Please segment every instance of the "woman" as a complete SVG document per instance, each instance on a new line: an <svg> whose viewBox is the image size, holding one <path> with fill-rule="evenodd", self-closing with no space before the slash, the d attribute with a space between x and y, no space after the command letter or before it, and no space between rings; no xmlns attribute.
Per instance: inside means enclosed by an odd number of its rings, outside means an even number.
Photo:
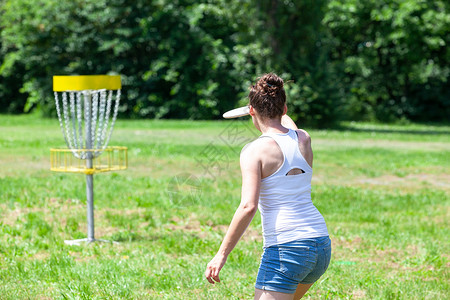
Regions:
<svg viewBox="0 0 450 300"><path fill-rule="evenodd" d="M331 254L331 244L323 217L311 202L311 184L313 156L310 138L306 131L298 129L293 121L286 114L287 110L283 79L271 73L261 77L251 89L249 95L249 111L255 127L263 134L258 139L244 147L241 153L240 162L242 177L242 195L240 205L237 209L218 252L207 266L205 276L210 283L220 282L219 273L231 252L250 223L259 207L262 220L264 243L264 248L255 286L255 299L300 299L310 287L327 269Z"/></svg>

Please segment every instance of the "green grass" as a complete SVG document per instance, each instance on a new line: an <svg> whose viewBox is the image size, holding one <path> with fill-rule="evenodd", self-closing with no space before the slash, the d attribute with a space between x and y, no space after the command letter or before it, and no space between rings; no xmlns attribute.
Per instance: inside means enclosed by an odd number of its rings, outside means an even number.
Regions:
<svg viewBox="0 0 450 300"><path fill-rule="evenodd" d="M67 246L63 240L86 237L85 179L83 175L49 172L49 148L65 146L57 120L25 116L0 116L0 299L252 299L262 245L260 217L256 216L246 234L231 255L221 274L222 284L210 286L203 277L204 268L215 253L240 199L239 151L244 144L258 135L247 121L197 122L190 121L118 120L110 145L123 145L129 147L129 168L125 171L95 175L95 215L96 237L121 242L117 244L96 243L80 246ZM333 257L328 271L310 290L304 299L446 299L449 288L449 249L450 127L415 124L391 125L359 123L346 123L338 130L308 130L312 138L315 155L313 185L313 200L326 219L333 245Z"/></svg>

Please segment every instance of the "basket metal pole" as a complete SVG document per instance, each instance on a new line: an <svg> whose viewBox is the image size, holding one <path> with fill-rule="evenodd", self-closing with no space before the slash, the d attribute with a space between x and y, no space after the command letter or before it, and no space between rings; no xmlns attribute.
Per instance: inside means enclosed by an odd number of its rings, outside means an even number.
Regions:
<svg viewBox="0 0 450 300"><path fill-rule="evenodd" d="M88 229L87 227L88 242L92 242L95 241L94 232L94 209L93 202L94 204L93 185L93 174L89 175L86 175L86 186L87 208L87 223ZM92 165L92 158L88 158L87 163L87 164L91 163Z"/></svg>
<svg viewBox="0 0 450 300"><path fill-rule="evenodd" d="M93 174L86 174L86 187L87 209L87 236L88 242L92 242L95 241L94 232L94 208L93 204L94 200L93 187ZM91 170L93 167L93 163L92 140L92 129L91 124L92 118L91 93L85 93L86 101L86 109L88 109L87 117L86 122L86 147L87 151L86 168Z"/></svg>

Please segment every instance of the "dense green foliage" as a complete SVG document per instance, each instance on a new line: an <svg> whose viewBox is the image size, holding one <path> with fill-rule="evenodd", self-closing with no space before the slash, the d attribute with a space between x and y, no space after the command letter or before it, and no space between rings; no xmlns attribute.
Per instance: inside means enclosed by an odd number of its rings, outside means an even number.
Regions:
<svg viewBox="0 0 450 300"><path fill-rule="evenodd" d="M390 120L402 117L418 120L448 119L450 104L450 83L448 79L450 72L449 64L450 58L450 18L448 1L391 0L387 1L370 0L360 1L336 0L330 2L328 12L323 21L331 31L332 57L345 74L343 78L347 97L346 104L352 114L371 116L381 120Z"/></svg>
<svg viewBox="0 0 450 300"><path fill-rule="evenodd" d="M275 71L290 81L287 86L292 116L312 125L326 126L342 119L396 120L400 119L445 121L450 112L449 71L450 16L448 1L385 0L301 0L282 1L270 0L247 0L241 1L145 0L3 0L0 5L0 60L0 112L27 112L38 107L46 114L54 114L51 75L112 73L123 75L124 88L122 115L135 118L181 118L204 119L218 118L226 110L244 102L249 86L263 72Z"/></svg>

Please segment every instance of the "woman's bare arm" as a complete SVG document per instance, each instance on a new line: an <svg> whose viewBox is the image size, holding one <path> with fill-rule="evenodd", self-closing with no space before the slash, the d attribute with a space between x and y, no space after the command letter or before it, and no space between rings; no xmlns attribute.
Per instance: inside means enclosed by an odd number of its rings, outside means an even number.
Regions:
<svg viewBox="0 0 450 300"><path fill-rule="evenodd" d="M220 282L219 273L226 261L229 254L234 248L252 220L257 210L260 188L261 172L259 160L255 157L254 153L251 149L247 149L241 153L242 191L241 203L237 209L221 245L217 253L207 266L205 273L205 276L210 283Z"/></svg>
<svg viewBox="0 0 450 300"><path fill-rule="evenodd" d="M282 116L281 121L282 126L283 126L290 129L297 130L298 130L298 128L294 121L286 114Z"/></svg>

